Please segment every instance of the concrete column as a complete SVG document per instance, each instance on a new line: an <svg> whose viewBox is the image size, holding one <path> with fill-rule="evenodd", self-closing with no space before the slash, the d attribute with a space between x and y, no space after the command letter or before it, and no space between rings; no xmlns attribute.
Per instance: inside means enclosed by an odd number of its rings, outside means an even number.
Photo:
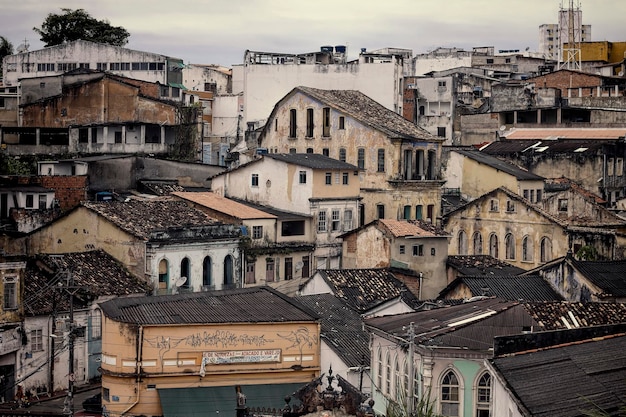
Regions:
<svg viewBox="0 0 626 417"><path fill-rule="evenodd" d="M145 137L146 133L146 129L145 125L142 124L140 127L140 143L141 145L145 145L146 142Z"/></svg>
<svg viewBox="0 0 626 417"><path fill-rule="evenodd" d="M537 124L541 124L541 117L542 113L541 109L537 109Z"/></svg>

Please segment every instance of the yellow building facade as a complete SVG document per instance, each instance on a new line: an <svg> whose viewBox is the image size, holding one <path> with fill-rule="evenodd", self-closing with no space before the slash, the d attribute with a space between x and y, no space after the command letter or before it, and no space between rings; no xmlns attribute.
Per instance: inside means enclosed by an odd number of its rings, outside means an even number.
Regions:
<svg viewBox="0 0 626 417"><path fill-rule="evenodd" d="M112 300L102 305L102 383L103 405L111 416L183 416L201 412L205 415L235 416L235 387L239 385L247 398L247 406L253 409L280 409L284 404L284 398L320 375L319 325L316 317L297 302L265 287L156 297L136 297Z"/></svg>

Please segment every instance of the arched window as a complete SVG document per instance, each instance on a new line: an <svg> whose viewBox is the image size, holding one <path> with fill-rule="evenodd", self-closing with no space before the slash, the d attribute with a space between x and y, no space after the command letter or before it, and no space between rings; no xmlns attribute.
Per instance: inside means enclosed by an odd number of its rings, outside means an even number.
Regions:
<svg viewBox="0 0 626 417"><path fill-rule="evenodd" d="M203 287L209 287L213 285L212 280L212 262L210 257L206 256L203 261Z"/></svg>
<svg viewBox="0 0 626 417"><path fill-rule="evenodd" d="M378 348L377 365L377 387L382 390L382 385L384 369L384 364L383 359L382 348L380 347Z"/></svg>
<svg viewBox="0 0 626 417"><path fill-rule="evenodd" d="M410 393L408 392L409 386L409 378L413 377L409 374L409 369L408 362L405 357L403 368L403 391L406 395L406 398L410 398Z"/></svg>
<svg viewBox="0 0 626 417"><path fill-rule="evenodd" d="M551 241L548 237L544 237L541 239L540 246L540 261L543 263L548 262L552 260L552 245Z"/></svg>
<svg viewBox="0 0 626 417"><path fill-rule="evenodd" d="M166 259L162 259L159 263L159 290L164 290L168 288L169 286L169 265L167 260Z"/></svg>
<svg viewBox="0 0 626 417"><path fill-rule="evenodd" d="M532 238L528 236L524 236L523 240L522 241L522 260L528 262L533 261L534 256L534 250Z"/></svg>
<svg viewBox="0 0 626 417"><path fill-rule="evenodd" d="M181 288L186 288L186 289L190 288L190 282L191 278L190 273L190 262L189 258L185 257L181 262L180 268L181 278L186 278L184 283L182 284Z"/></svg>
<svg viewBox="0 0 626 417"><path fill-rule="evenodd" d="M483 243L482 236L480 232L475 232L473 236L473 254L476 255L482 255L483 251L482 252Z"/></svg>
<svg viewBox="0 0 626 417"><path fill-rule="evenodd" d="M384 393L387 394L391 394L391 374L392 366L390 354L391 353L387 352L386 358L386 362L385 383L385 389Z"/></svg>
<svg viewBox="0 0 626 417"><path fill-rule="evenodd" d="M505 237L505 255L506 259L510 260L514 260L515 258L515 241L514 236L510 233L508 233Z"/></svg>
<svg viewBox="0 0 626 417"><path fill-rule="evenodd" d="M229 287L233 287L234 285L233 262L232 256L231 255L227 255L224 260L224 275L223 279L224 286Z"/></svg>
<svg viewBox="0 0 626 417"><path fill-rule="evenodd" d="M441 390L440 394L441 402L441 414L444 416L459 416L460 406L459 397L460 399L459 390L459 382L455 373L451 370L444 374L441 383Z"/></svg>
<svg viewBox="0 0 626 417"><path fill-rule="evenodd" d="M458 234L458 255L467 255L467 245L468 247L467 235L464 230L460 230Z"/></svg>
<svg viewBox="0 0 626 417"><path fill-rule="evenodd" d="M492 233L489 238L489 255L497 259L499 256L499 244L497 235L494 233Z"/></svg>
<svg viewBox="0 0 626 417"><path fill-rule="evenodd" d="M491 377L489 373L485 372L479 377L477 385L476 394L476 417L489 417L490 415L489 411L491 398Z"/></svg>
<svg viewBox="0 0 626 417"><path fill-rule="evenodd" d="M400 371L400 367L398 359L396 355L394 367L395 378L394 383L394 387L395 397L397 401L402 402L404 397L403 398L402 374Z"/></svg>

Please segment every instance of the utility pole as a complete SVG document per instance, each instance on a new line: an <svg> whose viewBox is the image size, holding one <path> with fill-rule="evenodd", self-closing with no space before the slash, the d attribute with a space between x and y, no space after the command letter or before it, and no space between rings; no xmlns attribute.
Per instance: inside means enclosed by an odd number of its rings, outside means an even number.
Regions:
<svg viewBox="0 0 626 417"><path fill-rule="evenodd" d="M75 294L79 288L74 286L74 280L73 275L69 270L65 270L66 278L65 282L59 280L59 287L69 295L69 319L68 346L69 353L68 376L68 387L66 399L65 398L63 413L70 416L74 416L74 384L75 380L74 369L74 340L75 336L74 315L74 310L73 299Z"/></svg>
<svg viewBox="0 0 626 417"><path fill-rule="evenodd" d="M412 415L414 408L414 379L415 375L414 356L414 340L415 336L414 329L414 322L411 322L409 326L408 337L409 337L408 358L408 374L407 401L406 405L407 411L407 415L410 416Z"/></svg>

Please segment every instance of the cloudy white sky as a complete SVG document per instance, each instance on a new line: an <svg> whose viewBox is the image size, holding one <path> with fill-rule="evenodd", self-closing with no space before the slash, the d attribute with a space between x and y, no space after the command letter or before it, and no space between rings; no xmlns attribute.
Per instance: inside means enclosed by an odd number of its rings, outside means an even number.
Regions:
<svg viewBox="0 0 626 417"><path fill-rule="evenodd" d="M62 14L61 8L84 9L94 18L109 21L111 25L124 27L131 35L126 47L181 58L187 63L231 65L242 62L245 50L291 53L314 52L324 45L347 45L349 59L355 58L362 47L370 50L388 47L409 48L417 55L442 46L470 49L475 46L494 46L496 50L503 49L538 50L538 26L545 23L556 23L560 6L569 7L569 0L297 0L181 0L171 1L147 0L1 0L0 5L0 35L9 39L15 47L27 40L31 51L43 47L32 27L40 27L49 13ZM575 0L582 10L583 24L592 25L592 40L626 41L626 0Z"/></svg>

